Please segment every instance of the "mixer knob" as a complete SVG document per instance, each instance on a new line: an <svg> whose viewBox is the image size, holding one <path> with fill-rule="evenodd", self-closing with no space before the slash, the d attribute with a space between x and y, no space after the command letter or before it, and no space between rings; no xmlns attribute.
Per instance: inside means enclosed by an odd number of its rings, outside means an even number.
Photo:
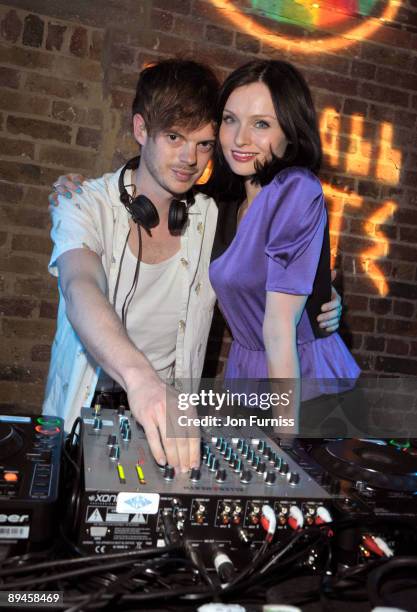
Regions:
<svg viewBox="0 0 417 612"><path fill-rule="evenodd" d="M242 450L242 457L246 458L248 457L249 449L249 445L246 443L244 443Z"/></svg>
<svg viewBox="0 0 417 612"><path fill-rule="evenodd" d="M289 484L295 485L299 483L300 478L299 474L296 472L291 472L289 478Z"/></svg>
<svg viewBox="0 0 417 612"><path fill-rule="evenodd" d="M209 469L214 472L215 471L218 469L219 465L219 460L215 457L213 455L213 458L211 462L211 466L209 466Z"/></svg>
<svg viewBox="0 0 417 612"><path fill-rule="evenodd" d="M173 479L175 475L175 471L173 466L167 464L164 469L164 473L163 477L167 480L169 481L173 480Z"/></svg>
<svg viewBox="0 0 417 612"><path fill-rule="evenodd" d="M218 482L224 482L226 479L226 471L223 467L222 469L218 469L216 473L215 480Z"/></svg>
<svg viewBox="0 0 417 612"><path fill-rule="evenodd" d="M227 441L225 440L223 440L220 450L220 453L224 455L228 447Z"/></svg>
<svg viewBox="0 0 417 612"><path fill-rule="evenodd" d="M284 461L282 461L279 470L280 474L285 475L288 473L289 469L289 468L288 464Z"/></svg>
<svg viewBox="0 0 417 612"><path fill-rule="evenodd" d="M219 439L218 437L215 445L216 449L220 449L223 441L224 440L220 437Z"/></svg>
<svg viewBox="0 0 417 612"><path fill-rule="evenodd" d="M232 449L229 445L225 453L225 459L226 461L230 461L232 454Z"/></svg>
<svg viewBox="0 0 417 612"><path fill-rule="evenodd" d="M126 408L123 404L120 404L117 410L117 413L119 417L119 419L124 416Z"/></svg>
<svg viewBox="0 0 417 612"><path fill-rule="evenodd" d="M200 478L201 476L200 469L195 467L191 469L190 476L190 480L194 482L197 482Z"/></svg>
<svg viewBox="0 0 417 612"><path fill-rule="evenodd" d="M242 451L244 443L244 440L243 439L239 439L237 445L237 449L238 451Z"/></svg>
<svg viewBox="0 0 417 612"><path fill-rule="evenodd" d="M208 449L207 454L204 459L205 459L205 463L209 466L211 462L211 458L214 456L211 451L212 450Z"/></svg>
<svg viewBox="0 0 417 612"><path fill-rule="evenodd" d="M266 446L263 452L263 455L268 461L271 457L272 453L272 449L268 446Z"/></svg>
<svg viewBox="0 0 417 612"><path fill-rule="evenodd" d="M266 468L265 463L260 461L257 466L257 468L256 468L258 473L264 473Z"/></svg>
<svg viewBox="0 0 417 612"><path fill-rule="evenodd" d="M114 434L109 434L107 442L107 446L112 446L116 444L117 442L117 436Z"/></svg>
<svg viewBox="0 0 417 612"><path fill-rule="evenodd" d="M120 448L118 444L115 444L115 445L111 447L109 456L111 460L118 460L120 457Z"/></svg>
<svg viewBox="0 0 417 612"><path fill-rule="evenodd" d="M263 453L265 446L265 442L264 440L260 440L258 444L258 447L257 447L260 452Z"/></svg>
<svg viewBox="0 0 417 612"><path fill-rule="evenodd" d="M130 426L128 426L124 428L122 432L122 437L123 441L128 442L131 440L132 436L132 432Z"/></svg>
<svg viewBox="0 0 417 612"><path fill-rule="evenodd" d="M124 416L121 416L119 422L119 428L121 432L122 432L125 427L130 424L129 423L128 418Z"/></svg>
<svg viewBox="0 0 417 612"><path fill-rule="evenodd" d="M231 455L229 462L229 464L232 468L233 467L237 458L237 455L234 451Z"/></svg>
<svg viewBox="0 0 417 612"><path fill-rule="evenodd" d="M252 463L254 459L255 455L255 453L254 449L250 449L247 457L248 463Z"/></svg>
<svg viewBox="0 0 417 612"><path fill-rule="evenodd" d="M94 419L93 424L93 430L95 431L99 431L102 429L103 425L102 419L100 416L96 416Z"/></svg>
<svg viewBox="0 0 417 612"><path fill-rule="evenodd" d="M252 462L252 467L255 469L257 469L257 467L260 462L260 457L257 455L256 454Z"/></svg>
<svg viewBox="0 0 417 612"><path fill-rule="evenodd" d="M275 457L274 464L274 468L277 470L279 470L281 466L282 462L282 458L280 456L276 455Z"/></svg>
<svg viewBox="0 0 417 612"><path fill-rule="evenodd" d="M264 473L264 477L265 483L269 485L273 485L274 484L276 479L276 475L275 472L271 471L269 471Z"/></svg>
<svg viewBox="0 0 417 612"><path fill-rule="evenodd" d="M276 457L276 453L275 452L271 450L271 452L269 457L269 461L272 465L273 463L274 465Z"/></svg>
<svg viewBox="0 0 417 612"><path fill-rule="evenodd" d="M238 458L238 459L235 460L234 465L233 467L234 471L238 473L242 471L243 465L242 460Z"/></svg>
<svg viewBox="0 0 417 612"><path fill-rule="evenodd" d="M241 474L240 479L242 483L249 483L252 478L252 475L250 471L248 470L244 470Z"/></svg>

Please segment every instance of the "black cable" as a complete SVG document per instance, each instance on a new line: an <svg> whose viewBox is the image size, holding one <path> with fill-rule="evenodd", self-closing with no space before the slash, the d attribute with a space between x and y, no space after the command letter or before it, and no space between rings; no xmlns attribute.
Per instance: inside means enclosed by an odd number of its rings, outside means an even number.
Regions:
<svg viewBox="0 0 417 612"><path fill-rule="evenodd" d="M387 583L389 575L402 570L406 570L410 569L417 570L417 562L417 557L408 557L396 557L387 561L382 565L371 572L368 577L367 583L367 587L369 598L372 604L376 606L392 606L397 605L388 594L384 596L381 591L385 583ZM414 574L414 585L417 589L417 571ZM413 608L409 608L409 610L417 610L417 604L415 604Z"/></svg>

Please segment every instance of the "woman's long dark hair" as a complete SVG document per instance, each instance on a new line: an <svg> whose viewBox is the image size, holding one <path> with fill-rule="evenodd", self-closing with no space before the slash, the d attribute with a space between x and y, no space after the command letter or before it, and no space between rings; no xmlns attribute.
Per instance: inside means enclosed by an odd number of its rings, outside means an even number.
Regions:
<svg viewBox="0 0 417 612"><path fill-rule="evenodd" d="M255 60L242 66L229 75L220 90L217 111L217 122L220 127L225 105L231 94L237 88L256 82L263 82L269 89L279 123L289 143L281 159L272 154L272 159L257 167L252 181L262 186L270 182L279 171L290 166L299 166L307 168L316 174L319 170L322 157L321 143L313 101L307 83L299 71L289 63L276 60ZM209 180L201 190L219 201L243 201L245 197L244 180L231 171L224 157L219 141L217 139L213 163L213 170Z"/></svg>

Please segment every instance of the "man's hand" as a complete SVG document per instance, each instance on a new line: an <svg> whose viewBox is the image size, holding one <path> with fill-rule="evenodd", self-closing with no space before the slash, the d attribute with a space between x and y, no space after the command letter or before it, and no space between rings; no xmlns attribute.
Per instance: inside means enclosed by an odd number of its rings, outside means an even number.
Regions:
<svg viewBox="0 0 417 612"><path fill-rule="evenodd" d="M62 195L70 199L72 198L72 193L82 193L81 185L85 180L85 176L78 174L68 174L59 176L56 182L52 185L53 191L49 194L48 199L49 203L54 206L57 206L57 201L58 195Z"/></svg>
<svg viewBox="0 0 417 612"><path fill-rule="evenodd" d="M331 301L322 305L321 308L322 313L318 315L317 320L319 323L319 327L325 331L330 333L336 331L339 327L342 311L342 301L340 296L332 285L332 297ZM334 282L336 275L336 271L332 269L331 276L332 282Z"/></svg>
<svg viewBox="0 0 417 612"><path fill-rule="evenodd" d="M142 380L140 385L128 385L127 391L130 408L137 421L142 425L153 456L159 465L170 464L178 471L186 472L193 467L198 467L200 463L200 436L198 427L190 429L179 426L178 417L182 414L179 410L178 397L176 390L165 384L156 377L145 381ZM187 416L191 416L190 411L187 409Z"/></svg>

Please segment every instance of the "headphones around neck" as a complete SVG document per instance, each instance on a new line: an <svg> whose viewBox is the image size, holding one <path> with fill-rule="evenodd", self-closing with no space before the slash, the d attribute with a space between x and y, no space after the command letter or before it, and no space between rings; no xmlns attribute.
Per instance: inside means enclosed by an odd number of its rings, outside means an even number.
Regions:
<svg viewBox="0 0 417 612"><path fill-rule="evenodd" d="M145 229L149 234L151 229L157 226L160 221L158 212L155 206L149 198L144 195L132 196L128 193L124 183L124 177L127 170L134 170L138 168L140 160L140 155L127 162L120 173L118 186L119 188L120 199L130 214L134 222ZM186 203L180 200L173 198L169 208L168 219L168 228L171 233L179 233L183 228L188 218L188 209L194 202L194 196L191 189L186 195Z"/></svg>

